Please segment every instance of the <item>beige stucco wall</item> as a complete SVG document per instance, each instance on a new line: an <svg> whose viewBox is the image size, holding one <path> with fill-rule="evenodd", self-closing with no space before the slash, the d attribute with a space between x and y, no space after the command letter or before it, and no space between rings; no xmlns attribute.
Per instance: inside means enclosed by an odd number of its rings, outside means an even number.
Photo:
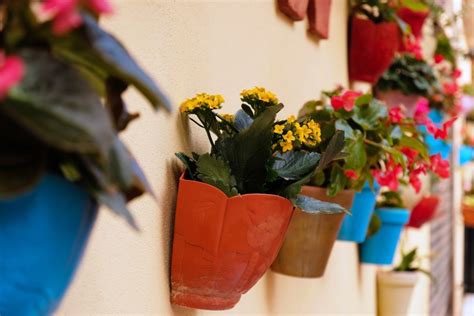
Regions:
<svg viewBox="0 0 474 316"><path fill-rule="evenodd" d="M116 15L104 20L105 25L120 37L134 54L168 93L176 106L185 98L202 91L223 94L227 101L224 108L233 113L239 106L240 89L261 85L273 90L286 105L282 116L295 113L305 100L318 96L321 90L331 88L339 83L347 85L347 70L346 54L348 6L345 0L334 0L331 16L331 32L329 41L317 42L306 34L304 22L293 24L277 11L273 0L115 0ZM126 96L133 110L139 110L143 117L128 129L124 136L148 175L157 196L157 201L144 197L132 203L131 207L141 228L141 233L134 233L120 220L106 210L101 211L83 262L58 314L63 315L133 314L182 315L209 315L217 312L192 311L169 306L169 272L170 240L178 173L173 155L175 151L203 151L207 149L207 143L201 131L187 126L176 111L168 116L165 112L153 113L137 94L132 91ZM309 280L286 277L269 272L250 292L245 295L235 309L223 313L270 315L280 314L359 315L373 315L375 310L375 267L358 265L356 244L337 242L325 276L321 279ZM420 300L413 309L423 316L426 307L426 300Z"/></svg>

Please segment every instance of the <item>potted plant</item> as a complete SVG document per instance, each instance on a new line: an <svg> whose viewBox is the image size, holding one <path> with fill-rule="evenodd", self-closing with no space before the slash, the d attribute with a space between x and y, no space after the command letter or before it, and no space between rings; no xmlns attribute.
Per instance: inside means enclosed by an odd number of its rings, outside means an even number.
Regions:
<svg viewBox="0 0 474 316"><path fill-rule="evenodd" d="M409 116L413 117L415 113L417 103L421 97L429 96L435 90L438 85L437 79L432 67L421 58L411 53L404 53L395 57L392 63L388 69L377 82L374 88L377 98L386 102L389 107L397 106L402 104L407 108Z"/></svg>
<svg viewBox="0 0 474 316"><path fill-rule="evenodd" d="M352 5L350 21L349 60L349 79L368 82L374 84L390 65L399 47L400 30L397 16L396 15L396 1L390 0L351 0Z"/></svg>
<svg viewBox="0 0 474 316"><path fill-rule="evenodd" d="M2 147L0 166L0 245L2 252L0 259L0 315L45 315L53 313L63 296L80 260L96 217L99 204L106 206L127 220L132 227L137 228L126 202L151 189L137 163L118 135L136 115L128 113L120 95L131 85L135 86L156 108L170 105L153 81L130 56L121 43L101 28L95 18L102 13L109 13L111 8L106 1L79 1L66 6L56 1L31 2L27 0L1 2L2 22L0 81L0 136Z"/></svg>
<svg viewBox="0 0 474 316"><path fill-rule="evenodd" d="M409 220L406 226L413 228L420 228L420 227L434 218L439 202L439 198L433 195L429 195L421 198L420 200L411 211L410 214Z"/></svg>
<svg viewBox="0 0 474 316"><path fill-rule="evenodd" d="M391 271L377 271L377 315L383 316L394 315L408 315L408 313L413 291L416 285L418 278L418 272L424 273L431 278L431 273L422 268L420 263L422 258L417 255L417 247L408 252L401 251L401 263Z"/></svg>
<svg viewBox="0 0 474 316"><path fill-rule="evenodd" d="M177 201L172 256L171 279L171 304L203 309L231 309L239 300L241 295L250 289L262 276L275 258L282 243L293 213L294 205L307 213L341 213L345 210L339 205L323 202L300 195L301 186L308 182L318 168L323 168L340 154L344 141L343 133L336 133L325 152L309 151L320 142L320 129L318 123L312 120L302 121L297 126L293 120L276 121L276 115L283 107L272 92L258 87L241 92L242 108L235 116L216 113L224 100L220 95L200 94L182 103L181 111L189 115L189 119L205 130L211 145L211 152L201 155L194 153L190 156L180 153L176 154L187 168L180 180Z"/></svg>
<svg viewBox="0 0 474 316"><path fill-rule="evenodd" d="M467 192L463 198L462 209L464 221L464 225L467 227L474 227L474 196L473 194L469 192L468 194Z"/></svg>

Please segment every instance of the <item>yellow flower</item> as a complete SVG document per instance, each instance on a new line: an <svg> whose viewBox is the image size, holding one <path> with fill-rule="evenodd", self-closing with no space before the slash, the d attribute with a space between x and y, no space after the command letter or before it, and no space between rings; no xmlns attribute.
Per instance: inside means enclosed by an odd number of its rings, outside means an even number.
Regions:
<svg viewBox="0 0 474 316"><path fill-rule="evenodd" d="M284 140L288 142L291 142L295 140L295 138L292 131L288 131L283 137Z"/></svg>
<svg viewBox="0 0 474 316"><path fill-rule="evenodd" d="M309 138L313 131L306 125L304 125L300 127L296 127L296 132L298 136L298 138L300 142L304 142Z"/></svg>
<svg viewBox="0 0 474 316"><path fill-rule="evenodd" d="M233 122L235 117L233 114L224 114L220 116L224 119L224 120L229 122Z"/></svg>
<svg viewBox="0 0 474 316"><path fill-rule="evenodd" d="M287 122L290 123L294 123L296 121L296 117L293 115L291 115L291 116L287 118Z"/></svg>
<svg viewBox="0 0 474 316"><path fill-rule="evenodd" d="M255 87L251 89L244 90L241 92L241 96L243 99L246 98L255 98L262 101L277 104L278 100L276 96L273 92L269 91L262 87Z"/></svg>
<svg viewBox="0 0 474 316"><path fill-rule="evenodd" d="M180 111L189 113L198 108L202 108L217 109L221 108L221 104L224 102L224 98L220 95L210 95L206 93L201 93L190 99L185 100L180 106Z"/></svg>
<svg viewBox="0 0 474 316"><path fill-rule="evenodd" d="M280 125L278 124L274 126L274 128L273 132L276 134L282 134L284 130L285 125L284 127L284 125Z"/></svg>
<svg viewBox="0 0 474 316"><path fill-rule="evenodd" d="M319 124L315 122L312 120L310 120L307 124L309 128L310 128L312 132L312 136L317 143L321 142L321 130Z"/></svg>
<svg viewBox="0 0 474 316"><path fill-rule="evenodd" d="M293 149L293 145L292 142L283 142L283 141L278 144L281 146L282 150L282 152L291 151Z"/></svg>

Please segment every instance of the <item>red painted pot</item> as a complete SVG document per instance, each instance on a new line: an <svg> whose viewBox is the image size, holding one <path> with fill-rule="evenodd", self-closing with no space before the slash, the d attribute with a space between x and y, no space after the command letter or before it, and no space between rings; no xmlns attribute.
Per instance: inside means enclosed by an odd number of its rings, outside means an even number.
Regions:
<svg viewBox="0 0 474 316"><path fill-rule="evenodd" d="M281 12L288 16L290 18L295 21L300 21L304 19L305 18L308 6L309 0L278 0L278 6Z"/></svg>
<svg viewBox="0 0 474 316"><path fill-rule="evenodd" d="M415 113L417 105L421 97L418 95L404 95L401 91L397 90L391 90L389 91L377 91L376 94L377 99L384 101L389 108L395 107L401 105L402 105L406 108L407 112L406 112L408 116L413 117Z"/></svg>
<svg viewBox="0 0 474 316"><path fill-rule="evenodd" d="M462 207L464 222L465 226L468 227L474 228L474 206L471 206L463 203Z"/></svg>
<svg viewBox="0 0 474 316"><path fill-rule="evenodd" d="M397 14L399 18L409 25L411 29L413 35L417 38L421 37L424 23L430 12L429 10L423 11L415 11L410 9L406 7L404 7L397 10Z"/></svg>
<svg viewBox="0 0 474 316"><path fill-rule="evenodd" d="M329 39L329 29L330 15L332 0L310 0L309 3L308 8L309 32L316 35L320 38L325 39Z"/></svg>
<svg viewBox="0 0 474 316"><path fill-rule="evenodd" d="M376 24L370 20L353 17L351 24L350 51L349 52L349 76L351 80L363 81L375 84L380 77L390 65L399 47L399 29L396 23L392 22L385 22Z"/></svg>
<svg viewBox="0 0 474 316"><path fill-rule="evenodd" d="M409 220L406 226L414 228L420 228L424 224L431 220L434 216L436 212L439 202L439 198L434 196L430 196L426 197L423 197L411 211Z"/></svg>
<svg viewBox="0 0 474 316"><path fill-rule="evenodd" d="M290 201L277 195L259 194L246 194L229 198L221 191L215 187L204 183L185 179L181 177L178 191L172 257L171 278L171 303L192 308L219 310L232 308L240 299L241 295L249 290L263 275L275 258L281 246L293 213L293 207Z"/></svg>

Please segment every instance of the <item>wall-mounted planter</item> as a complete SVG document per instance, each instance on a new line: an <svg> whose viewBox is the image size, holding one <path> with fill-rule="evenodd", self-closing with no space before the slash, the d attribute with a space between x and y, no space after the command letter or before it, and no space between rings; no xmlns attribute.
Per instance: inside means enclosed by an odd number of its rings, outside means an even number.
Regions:
<svg viewBox="0 0 474 316"><path fill-rule="evenodd" d="M181 176L177 200L172 256L171 279L171 303L192 308L219 310L232 308L240 299L241 295L249 290L263 275L275 258L285 236L293 211L293 207L290 201L280 196L264 194L251 194L241 195L230 198L218 189L205 183L188 180Z"/></svg>
<svg viewBox="0 0 474 316"><path fill-rule="evenodd" d="M387 22L376 24L370 20L353 17L351 23L349 57L349 76L351 80L365 81L374 85L380 77L389 67L399 47L399 29L397 24L393 22Z"/></svg>
<svg viewBox="0 0 474 316"><path fill-rule="evenodd" d="M374 183L374 190L371 189L367 182L361 191L362 192L356 192L353 204L351 210L352 216L345 216L338 235L338 240L360 243L365 240L370 221L376 205L376 197L380 188L377 183Z"/></svg>
<svg viewBox="0 0 474 316"><path fill-rule="evenodd" d="M429 10L421 11L415 11L406 7L404 7L397 10L397 16L410 26L412 34L417 38L421 37L422 33L423 26L430 12Z"/></svg>
<svg viewBox="0 0 474 316"><path fill-rule="evenodd" d="M330 15L332 0L310 0L308 7L309 32L316 35L322 39L329 39L329 31Z"/></svg>
<svg viewBox="0 0 474 316"><path fill-rule="evenodd" d="M464 203L463 202L462 208L464 223L466 227L474 228L474 206L468 205Z"/></svg>
<svg viewBox="0 0 474 316"><path fill-rule="evenodd" d="M403 228L409 218L409 211L405 209L393 208L379 208L375 210L375 214L380 218L382 224L379 230L373 235L367 238L360 246L360 259L362 263L382 265L388 265L392 264L399 239Z"/></svg>
<svg viewBox="0 0 474 316"><path fill-rule="evenodd" d="M281 11L291 19L295 21L300 21L304 19L306 15L308 6L309 0L278 0L278 6L280 10Z"/></svg>
<svg viewBox="0 0 474 316"><path fill-rule="evenodd" d="M86 245L97 214L97 205L83 189L58 176L51 174L46 174L35 188L29 192L10 200L0 199L0 315L15 315L30 316L49 315L53 313L59 304L67 288L79 263Z"/></svg>
<svg viewBox="0 0 474 316"><path fill-rule="evenodd" d="M401 316L408 315L408 312L414 289L418 280L418 272L412 272L378 271L377 276L377 316L395 316L393 315Z"/></svg>
<svg viewBox="0 0 474 316"><path fill-rule="evenodd" d="M272 266L272 270L287 275L299 277L314 278L323 276L328 261L341 224L344 217L344 213L336 214L313 214L297 209L292 219L282 247L279 252L277 257ZM342 192L332 199L326 195L326 189L316 187L304 186L301 194L312 197L319 200L336 203L347 209L351 208L354 197L354 191L348 190Z"/></svg>
<svg viewBox="0 0 474 316"><path fill-rule="evenodd" d="M435 196L429 196L427 197L423 197L411 211L409 220L406 226L414 228L420 228L424 224L431 220L434 216L439 203L439 198Z"/></svg>
<svg viewBox="0 0 474 316"><path fill-rule="evenodd" d="M376 95L378 99L385 102L389 108L395 107L401 105L405 107L407 111L407 115L411 117L415 114L417 104L421 97L417 95L404 95L401 91L395 90L389 91L377 91Z"/></svg>

